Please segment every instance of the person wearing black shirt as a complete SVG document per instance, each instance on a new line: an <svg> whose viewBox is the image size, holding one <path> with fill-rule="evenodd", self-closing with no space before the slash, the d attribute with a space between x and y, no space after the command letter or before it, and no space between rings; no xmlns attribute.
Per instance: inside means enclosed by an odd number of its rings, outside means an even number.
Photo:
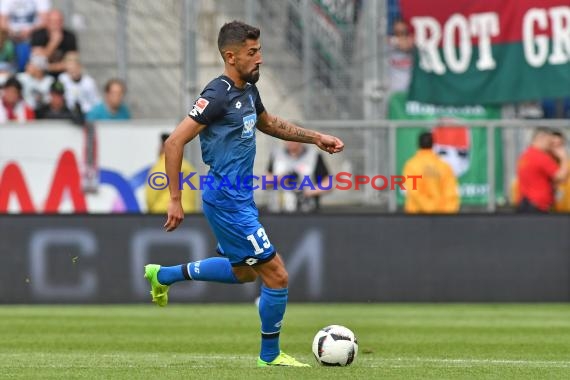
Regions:
<svg viewBox="0 0 570 380"><path fill-rule="evenodd" d="M57 81L50 86L50 103L41 106L36 112L37 119L67 119L77 124L81 124L81 115L77 115L68 109L64 97L64 87L62 83Z"/></svg>
<svg viewBox="0 0 570 380"><path fill-rule="evenodd" d="M32 33L31 40L32 49L39 53L48 57L48 68L47 72L52 76L56 77L65 70L63 59L66 54L71 51L78 51L77 39L73 33L65 29L63 15L60 11L55 9L48 12L46 27L37 30Z"/></svg>

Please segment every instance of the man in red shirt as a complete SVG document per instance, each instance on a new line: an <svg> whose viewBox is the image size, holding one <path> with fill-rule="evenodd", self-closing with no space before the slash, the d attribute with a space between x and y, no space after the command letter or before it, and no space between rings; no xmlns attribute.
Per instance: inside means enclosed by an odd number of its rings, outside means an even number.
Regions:
<svg viewBox="0 0 570 380"><path fill-rule="evenodd" d="M14 77L10 77L5 83L2 89L2 95L0 103L0 124L6 123L11 121L23 123L29 120L33 120L35 117L34 111L25 103L22 97L22 84Z"/></svg>
<svg viewBox="0 0 570 380"><path fill-rule="evenodd" d="M531 144L519 159L517 172L519 185L519 190L521 199L518 208L518 212L549 212L554 203L555 185L565 180L568 175L568 169L567 156L564 147L555 146L554 135L550 129L543 127L538 127L534 133Z"/></svg>

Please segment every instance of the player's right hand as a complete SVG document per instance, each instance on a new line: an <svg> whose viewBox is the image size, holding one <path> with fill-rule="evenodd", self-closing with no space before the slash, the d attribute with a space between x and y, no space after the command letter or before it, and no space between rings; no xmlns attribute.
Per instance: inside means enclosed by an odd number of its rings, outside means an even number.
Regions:
<svg viewBox="0 0 570 380"><path fill-rule="evenodd" d="M181 202L180 200L170 200L167 211L167 220L164 227L167 232L170 232L176 229L182 222L184 218L184 213Z"/></svg>

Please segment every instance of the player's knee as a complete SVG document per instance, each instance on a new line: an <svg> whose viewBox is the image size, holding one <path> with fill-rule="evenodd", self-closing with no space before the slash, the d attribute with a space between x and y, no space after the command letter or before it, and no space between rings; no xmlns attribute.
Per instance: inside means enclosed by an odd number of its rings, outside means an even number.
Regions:
<svg viewBox="0 0 570 380"><path fill-rule="evenodd" d="M274 281L277 286L281 288L287 288L288 286L288 274L284 267L274 273Z"/></svg>

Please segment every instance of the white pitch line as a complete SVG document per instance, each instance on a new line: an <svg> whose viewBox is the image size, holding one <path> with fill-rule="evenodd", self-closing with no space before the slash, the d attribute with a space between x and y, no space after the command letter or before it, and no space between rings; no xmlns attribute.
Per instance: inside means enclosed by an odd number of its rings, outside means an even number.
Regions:
<svg viewBox="0 0 570 380"><path fill-rule="evenodd" d="M449 367L456 366L508 366L554 368L570 368L570 361L493 359L457 358L438 358L410 357L388 358L365 356L359 356L355 362L362 368L394 368L417 367L431 364ZM2 363L0 368L90 368L85 362L86 353L73 353L49 354L51 360L43 363L34 363L34 356L44 357L48 353L13 353L3 354L4 358L10 357L14 359L26 359L25 363ZM169 359L158 365L162 368L167 368L173 365L179 365L181 361L186 361L188 366L192 368L218 368L218 364L208 363L212 361L235 361L249 364L255 362L257 356L249 355L240 355L224 354L206 355L202 354L194 355L190 353L172 353ZM111 368L140 366L140 364L132 364L143 357L156 358L155 354L145 353L124 353L118 352L99 355L98 358L111 359L112 363L98 362L97 367ZM53 363L54 357L65 356L68 362ZM73 359L81 360L81 364L72 363ZM202 361L202 363L191 363L195 361ZM154 363L150 366L158 366Z"/></svg>
<svg viewBox="0 0 570 380"><path fill-rule="evenodd" d="M425 358L418 357L414 358L383 358L377 359L371 358L368 360L375 362L394 363L398 363L399 366L407 362L411 364L416 363L430 363L448 365L504 365L536 367L547 367L570 368L570 361L557 361L535 360L520 360L498 359L479 359L459 358L455 359L435 358ZM383 366L374 364L370 367L381 367ZM366 362L365 358L360 360Z"/></svg>

